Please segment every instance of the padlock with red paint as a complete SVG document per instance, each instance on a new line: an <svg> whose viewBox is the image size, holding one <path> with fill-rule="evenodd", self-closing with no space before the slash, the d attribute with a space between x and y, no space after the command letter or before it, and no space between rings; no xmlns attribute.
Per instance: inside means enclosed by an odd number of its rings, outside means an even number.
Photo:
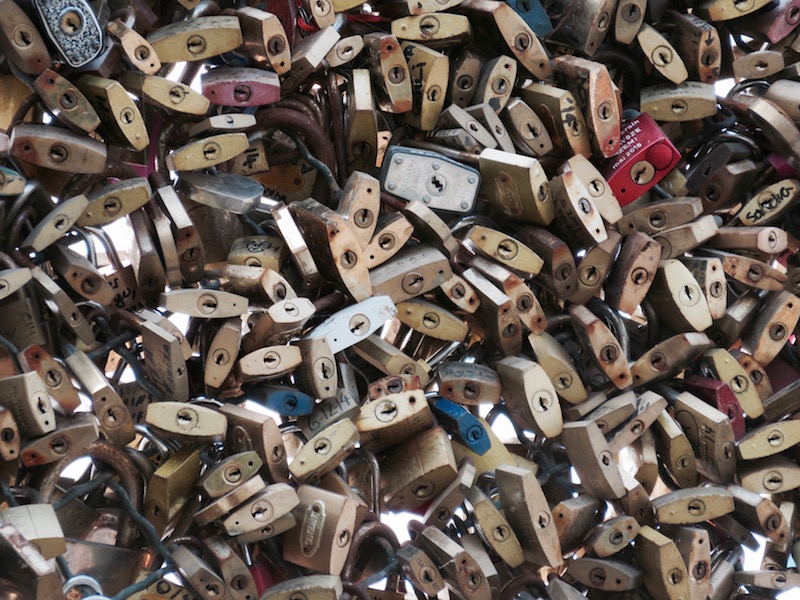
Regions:
<svg viewBox="0 0 800 600"><path fill-rule="evenodd" d="M622 207L636 200L662 180L679 162L681 155L654 120L645 112L625 123L621 130L621 141L619 154L602 162L599 169L607 180Z"/></svg>

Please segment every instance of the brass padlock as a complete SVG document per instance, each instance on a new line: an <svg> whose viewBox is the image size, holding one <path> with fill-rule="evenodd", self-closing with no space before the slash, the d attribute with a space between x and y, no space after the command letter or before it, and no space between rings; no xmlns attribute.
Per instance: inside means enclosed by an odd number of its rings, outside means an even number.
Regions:
<svg viewBox="0 0 800 600"><path fill-rule="evenodd" d="M300 503L293 511L298 525L288 532L285 539L283 556L285 560L321 573L336 575L341 573L355 532L357 504L353 499L308 485L302 485L296 490Z"/></svg>
<svg viewBox="0 0 800 600"><path fill-rule="evenodd" d="M144 501L144 514L153 525L159 533L163 533L167 528L178 516L188 503L188 494L197 481L200 471L200 459L199 452L188 447L184 447L166 460L155 472L148 483L147 492Z"/></svg>
<svg viewBox="0 0 800 600"><path fill-rule="evenodd" d="M420 433L395 447L394 451L384 460L381 482L381 491L386 506L392 510L404 507L411 508L418 506L440 493L457 475L456 465L451 442L442 428L434 427Z"/></svg>
<svg viewBox="0 0 800 600"><path fill-rule="evenodd" d="M491 598L491 593L486 575L473 556L460 545L448 537L438 529L429 526L422 530L414 540L414 544L419 547L430 556L439 569L449 587L468 597L482 600Z"/></svg>
<svg viewBox="0 0 800 600"><path fill-rule="evenodd" d="M503 511L520 540L525 559L538 564L556 568L563 563L561 547L556 528L556 523L534 473L528 470L509 465L504 465L496 469L496 479Z"/></svg>

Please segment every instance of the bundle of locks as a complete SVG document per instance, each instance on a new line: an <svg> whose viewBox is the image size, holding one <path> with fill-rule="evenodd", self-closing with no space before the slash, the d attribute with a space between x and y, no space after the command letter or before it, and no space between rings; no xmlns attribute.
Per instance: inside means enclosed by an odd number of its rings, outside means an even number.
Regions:
<svg viewBox="0 0 800 600"><path fill-rule="evenodd" d="M773 597L800 588L800 445L800 350L795 346L800 300L800 0L376 0L291 0L198 2L193 0L0 0L0 147L0 599L100 599L307 600L429 598L712 600ZM399 538L396 515L411 513Z"/></svg>

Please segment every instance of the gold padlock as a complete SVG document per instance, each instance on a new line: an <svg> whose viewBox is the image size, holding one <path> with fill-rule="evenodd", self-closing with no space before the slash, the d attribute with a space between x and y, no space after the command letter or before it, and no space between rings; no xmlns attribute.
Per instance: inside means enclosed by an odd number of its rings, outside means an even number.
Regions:
<svg viewBox="0 0 800 600"><path fill-rule="evenodd" d="M312 569L317 572L335 575L341 574L355 532L357 505L354 499L307 485L302 485L296 490L300 503L293 511L298 525L285 535L283 559L298 565Z"/></svg>

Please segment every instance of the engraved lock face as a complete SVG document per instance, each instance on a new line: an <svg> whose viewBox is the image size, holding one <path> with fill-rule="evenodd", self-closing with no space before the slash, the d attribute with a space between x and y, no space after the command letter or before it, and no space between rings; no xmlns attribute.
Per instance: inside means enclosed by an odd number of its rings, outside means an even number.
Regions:
<svg viewBox="0 0 800 600"><path fill-rule="evenodd" d="M284 558L296 564L306 566L323 573L340 573L353 539L356 515L356 502L352 498L302 484L297 491L300 503L294 513L299 524L287 539L284 548Z"/></svg>
<svg viewBox="0 0 800 600"><path fill-rule="evenodd" d="M96 15L89 3L84 0L57 0L53 2L36 2L35 5L49 38L56 46L69 65L75 68L83 66L100 54L103 44L103 32Z"/></svg>
<svg viewBox="0 0 800 600"><path fill-rule="evenodd" d="M386 153L381 176L381 186L394 195L407 200L419 200L431 208L450 212L467 213L472 210L480 183L480 173L475 170L446 157L432 152L392 146Z"/></svg>

